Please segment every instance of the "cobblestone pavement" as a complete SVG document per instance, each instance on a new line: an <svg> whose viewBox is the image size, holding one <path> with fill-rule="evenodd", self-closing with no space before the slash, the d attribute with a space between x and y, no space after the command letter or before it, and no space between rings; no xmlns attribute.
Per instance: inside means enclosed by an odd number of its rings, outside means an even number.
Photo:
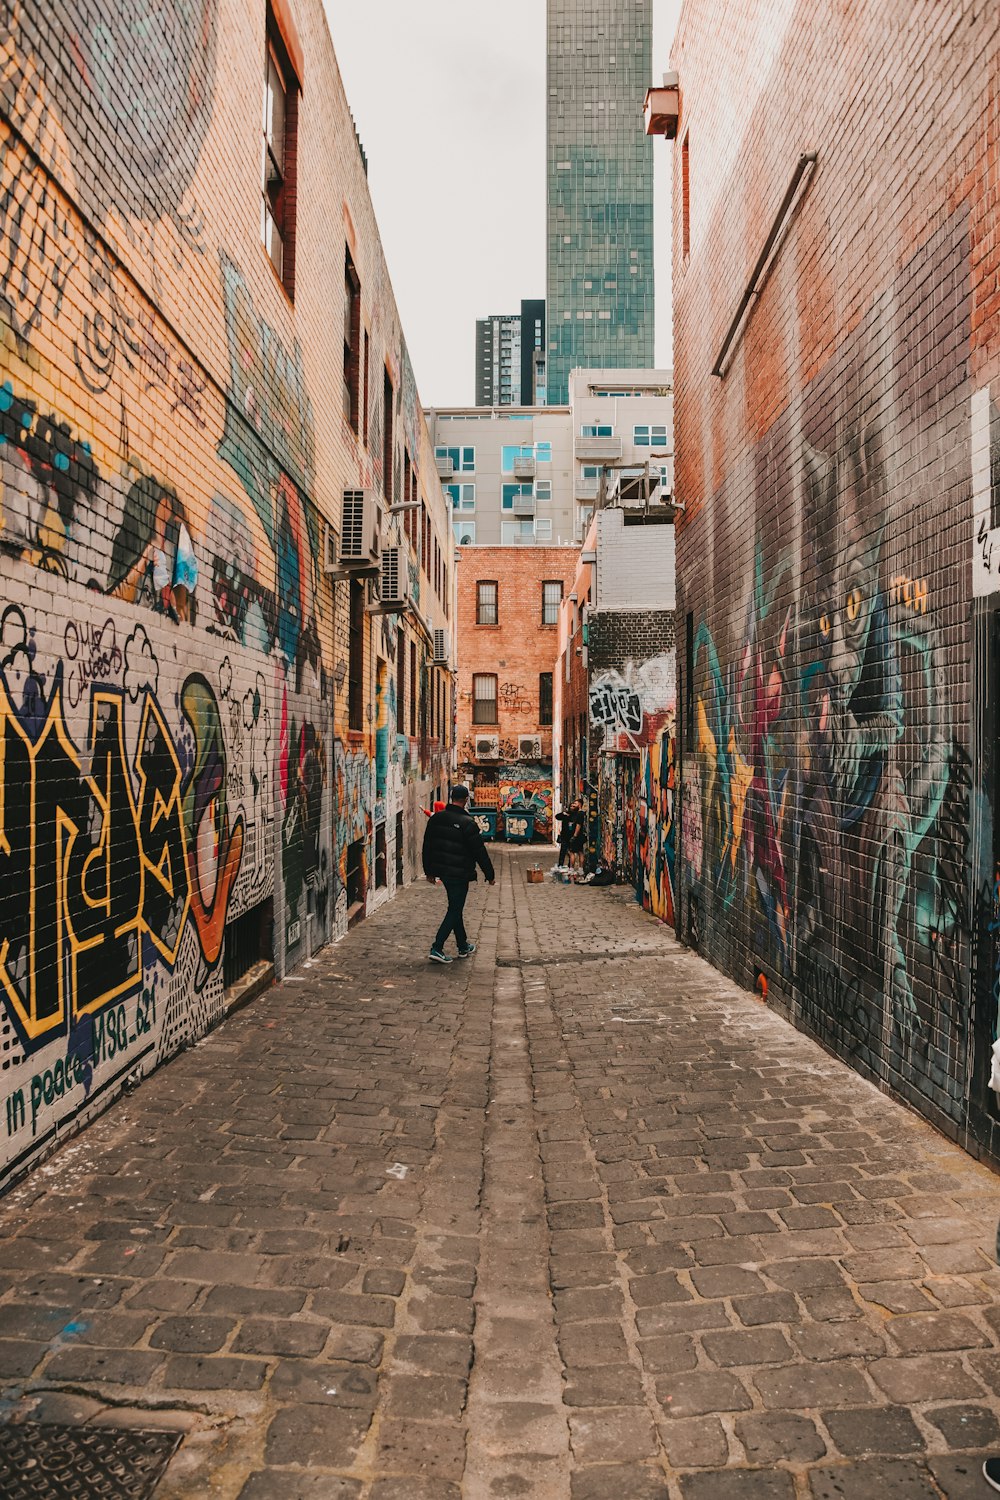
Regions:
<svg viewBox="0 0 1000 1500"><path fill-rule="evenodd" d="M424 884L405 893L300 974L264 995L102 1117L0 1203L0 1393L6 1418L183 1428L185 1436L156 1500L496 1500L650 1500L985 1499L981 1454L1000 1446L1000 1272L991 1253L1000 1200L998 1179L715 973L617 891L525 884L529 854L501 855L499 887L469 900L481 947L473 960L443 970L425 962L443 895Z"/></svg>

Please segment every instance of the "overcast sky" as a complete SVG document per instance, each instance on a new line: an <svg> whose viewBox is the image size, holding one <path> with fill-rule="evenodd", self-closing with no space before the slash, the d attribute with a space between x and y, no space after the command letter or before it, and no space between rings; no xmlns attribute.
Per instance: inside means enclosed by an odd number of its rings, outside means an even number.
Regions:
<svg viewBox="0 0 1000 1500"><path fill-rule="evenodd" d="M347 94L369 162L369 184L423 405L471 405L474 399L474 342L476 317L519 310L520 298L545 296L545 0L423 0L367 0L360 7L324 0ZM655 141L657 364L670 365L669 270L669 145ZM681 0L654 0L653 78L665 71Z"/></svg>

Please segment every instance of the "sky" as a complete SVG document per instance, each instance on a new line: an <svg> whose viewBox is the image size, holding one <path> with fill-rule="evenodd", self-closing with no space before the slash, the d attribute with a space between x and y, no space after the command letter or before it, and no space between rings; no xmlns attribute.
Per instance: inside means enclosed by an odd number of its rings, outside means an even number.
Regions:
<svg viewBox="0 0 1000 1500"><path fill-rule="evenodd" d="M348 99L369 161L369 185L420 396L425 407L474 404L475 320L485 315L518 311L521 299L545 296L545 0L423 0L366 0L361 7L325 0L331 33ZM655 140L656 364L670 366L669 264L670 146ZM682 0L654 0L653 78L658 81L666 66Z"/></svg>

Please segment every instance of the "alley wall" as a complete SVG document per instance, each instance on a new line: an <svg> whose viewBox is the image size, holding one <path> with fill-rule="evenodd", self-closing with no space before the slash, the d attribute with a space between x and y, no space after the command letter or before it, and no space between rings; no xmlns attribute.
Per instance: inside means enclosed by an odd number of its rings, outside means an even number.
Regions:
<svg viewBox="0 0 1000 1500"><path fill-rule="evenodd" d="M671 61L680 75L681 117L675 149L674 260L678 544L682 821L677 877L682 934L717 965L975 1150L1000 1155L988 1066L997 1020L996 743L1000 350L997 191L1000 174L1000 22L995 8L872 0L852 6L785 0L758 7L732 0L687 0ZM770 268L728 350L723 340L773 224L780 230ZM784 222L777 215L802 155L812 154Z"/></svg>
<svg viewBox="0 0 1000 1500"><path fill-rule="evenodd" d="M165 10L144 0L97 9L69 0L57 10L11 0L0 50L0 1086L0 1187L26 1168L56 1140L224 1014L234 986L257 966L285 974L375 906L416 871L421 808L448 779L453 705L450 676L433 662L427 627L450 627L454 580L450 526L368 195L365 164L341 83L320 0L180 0ZM376 597L371 583L332 578L345 488L419 503L407 564L420 615L367 614ZM289 86L283 137L285 257L279 269L262 245L262 104L269 47ZM394 520L382 540L407 540Z"/></svg>
<svg viewBox="0 0 1000 1500"><path fill-rule="evenodd" d="M456 741L459 772L473 787L476 806L498 808L501 813L514 803L533 811L537 836L548 839L552 837L554 677L558 647L559 600L568 592L578 554L573 547L473 546L460 549L458 571L459 670L457 680ZM492 698L476 703L475 694L492 685ZM545 603L545 584L551 585L553 601Z"/></svg>

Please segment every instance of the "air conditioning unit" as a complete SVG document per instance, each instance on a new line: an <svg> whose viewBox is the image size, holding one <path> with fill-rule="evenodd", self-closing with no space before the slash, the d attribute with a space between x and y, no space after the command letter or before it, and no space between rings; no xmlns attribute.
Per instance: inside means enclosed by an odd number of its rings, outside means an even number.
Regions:
<svg viewBox="0 0 1000 1500"><path fill-rule="evenodd" d="M500 744L499 735L476 735L475 740L475 754L477 760L495 760L500 758Z"/></svg>
<svg viewBox="0 0 1000 1500"><path fill-rule="evenodd" d="M442 628L436 628L433 633L433 664L447 666L449 665L449 642L448 631Z"/></svg>
<svg viewBox="0 0 1000 1500"><path fill-rule="evenodd" d="M382 605L397 605L403 609L412 599L408 547L397 544L383 548L381 555L380 596Z"/></svg>
<svg viewBox="0 0 1000 1500"><path fill-rule="evenodd" d="M380 558L381 510L375 491L367 489L345 489L343 494L342 521L339 550L339 563L342 568L376 569Z"/></svg>
<svg viewBox="0 0 1000 1500"><path fill-rule="evenodd" d="M542 744L541 737L536 735L520 735L518 739L518 755L520 760L540 761L542 757Z"/></svg>

